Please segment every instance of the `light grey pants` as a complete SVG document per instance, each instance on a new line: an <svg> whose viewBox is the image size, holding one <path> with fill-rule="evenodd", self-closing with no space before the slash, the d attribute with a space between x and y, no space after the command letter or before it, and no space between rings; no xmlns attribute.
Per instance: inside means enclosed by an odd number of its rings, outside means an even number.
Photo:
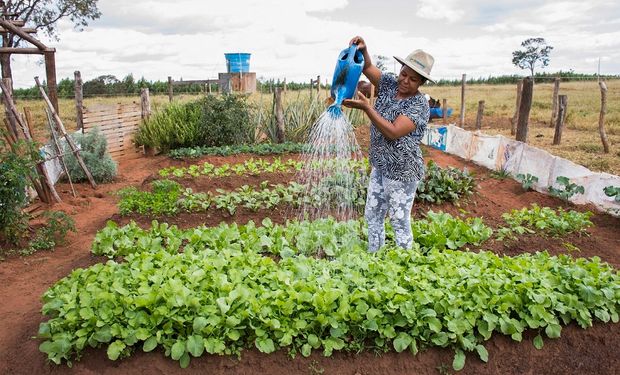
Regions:
<svg viewBox="0 0 620 375"><path fill-rule="evenodd" d="M385 220L386 214L388 214L395 233L395 240L397 245L408 250L412 246L413 240L410 222L411 211L417 188L418 181L404 182L389 179L383 176L379 170L372 168L370 178L367 195L367 200L365 208L365 216L368 226L368 232L369 252L376 252L385 244Z"/></svg>

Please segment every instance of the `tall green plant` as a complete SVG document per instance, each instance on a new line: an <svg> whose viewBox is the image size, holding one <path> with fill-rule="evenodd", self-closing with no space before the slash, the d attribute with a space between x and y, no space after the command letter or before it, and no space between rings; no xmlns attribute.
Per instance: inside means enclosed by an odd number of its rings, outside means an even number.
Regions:
<svg viewBox="0 0 620 375"><path fill-rule="evenodd" d="M216 146L235 145L253 143L255 134L255 125L251 120L251 114L252 108L245 96L239 95L225 95L220 97L209 95L199 101L201 110L201 114L198 131L199 140L199 144L212 147Z"/></svg>
<svg viewBox="0 0 620 375"><path fill-rule="evenodd" d="M155 148L165 151L176 148L197 146L201 144L199 140L199 131L202 112L200 103L196 101L187 103L172 103L165 107L162 111L155 114L148 120L141 124L135 137L135 141L137 144Z"/></svg>
<svg viewBox="0 0 620 375"><path fill-rule="evenodd" d="M33 142L19 141L10 148L0 137L0 237L16 245L25 233L25 229L28 225L27 216L23 214L21 210L28 202L28 198L26 189L29 184L28 178L35 176L33 168L40 157L36 146Z"/></svg>

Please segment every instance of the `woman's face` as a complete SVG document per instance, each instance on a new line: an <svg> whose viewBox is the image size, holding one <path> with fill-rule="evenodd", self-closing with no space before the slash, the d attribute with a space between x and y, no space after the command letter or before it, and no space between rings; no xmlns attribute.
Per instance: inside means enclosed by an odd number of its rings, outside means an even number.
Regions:
<svg viewBox="0 0 620 375"><path fill-rule="evenodd" d="M398 78L398 93L400 96L407 97L415 95L422 84L422 77L412 69L404 64L401 68Z"/></svg>

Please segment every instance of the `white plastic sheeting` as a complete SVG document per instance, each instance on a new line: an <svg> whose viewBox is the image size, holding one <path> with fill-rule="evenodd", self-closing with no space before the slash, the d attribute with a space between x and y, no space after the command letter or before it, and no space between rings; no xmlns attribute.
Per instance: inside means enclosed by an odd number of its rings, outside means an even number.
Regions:
<svg viewBox="0 0 620 375"><path fill-rule="evenodd" d="M514 178L519 174L536 176L539 181L532 186L536 191L548 193L548 186L557 186L555 182L557 177L562 176L569 178L570 182L584 187L584 194L576 194L571 197L570 201L577 204L593 204L602 211L608 212L616 216L620 216L620 204L612 198L605 195L603 189L608 186L620 186L620 176L603 173L593 172L582 166L565 159L553 155L545 151L500 135L491 136L478 132L471 132L452 125L430 125L424 138L423 143L493 170L505 170Z"/></svg>

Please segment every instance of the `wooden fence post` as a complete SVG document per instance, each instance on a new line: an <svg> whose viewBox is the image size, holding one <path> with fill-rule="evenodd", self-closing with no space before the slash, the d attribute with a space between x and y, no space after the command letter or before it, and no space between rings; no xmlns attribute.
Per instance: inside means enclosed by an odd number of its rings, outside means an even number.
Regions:
<svg viewBox="0 0 620 375"><path fill-rule="evenodd" d="M447 124L447 110L448 112L447 105L447 99L444 98L442 101L442 120L444 125Z"/></svg>
<svg viewBox="0 0 620 375"><path fill-rule="evenodd" d="M276 87L274 91L275 110L276 122L276 137L278 143L283 143L285 140L284 114L283 111L281 93L281 88Z"/></svg>
<svg viewBox="0 0 620 375"><path fill-rule="evenodd" d="M283 83L283 91L286 95L287 89L287 83L286 78L284 78Z"/></svg>
<svg viewBox="0 0 620 375"><path fill-rule="evenodd" d="M172 77L170 76L168 76L168 92L169 102L172 102L173 100L173 90Z"/></svg>
<svg viewBox="0 0 620 375"><path fill-rule="evenodd" d="M74 71L74 93L76 108L76 126L77 130L83 130L83 89L81 75L80 71Z"/></svg>
<svg viewBox="0 0 620 375"><path fill-rule="evenodd" d="M567 112L567 95L559 95L558 105L558 109L553 142L553 145L559 145L561 142L561 138L565 120Z"/></svg>
<svg viewBox="0 0 620 375"><path fill-rule="evenodd" d="M599 85L601 92L601 108L599 118L599 132L601 139L603 145L604 153L610 153L610 148L604 125L606 112L607 100L607 87L604 81L599 81Z"/></svg>
<svg viewBox="0 0 620 375"><path fill-rule="evenodd" d="M141 116L142 120L146 120L150 117L151 111L150 98L149 89L147 88L143 88L142 87L140 96L141 98Z"/></svg>
<svg viewBox="0 0 620 375"><path fill-rule="evenodd" d="M519 110L521 98L523 82L523 80L519 80L517 83L517 88L516 103L515 112L512 119L511 120L511 135L515 135L516 133L516 126L517 126Z"/></svg>
<svg viewBox="0 0 620 375"><path fill-rule="evenodd" d="M478 110L476 120L476 129L479 130L481 129L481 126L484 109L485 105L485 101L484 100L480 100L478 104Z"/></svg>
<svg viewBox="0 0 620 375"><path fill-rule="evenodd" d="M526 77L523 81L522 90L519 109L516 133L516 140L527 143L528 129L529 116L531 108L533 89L533 79L530 77Z"/></svg>
<svg viewBox="0 0 620 375"><path fill-rule="evenodd" d="M47 86L48 92L48 96L57 114L59 115L58 92L56 77L55 56L55 52L51 51L52 52L44 52L44 56L46 72Z"/></svg>
<svg viewBox="0 0 620 375"><path fill-rule="evenodd" d="M316 86L317 93L317 97L319 96L320 92L320 88L321 84L320 79L320 75L317 75L317 81L316 79L317 87Z"/></svg>
<svg viewBox="0 0 620 375"><path fill-rule="evenodd" d="M461 105L460 122L460 126L464 128L465 110L465 92L466 78L466 74L462 74L461 94Z"/></svg>
<svg viewBox="0 0 620 375"><path fill-rule="evenodd" d="M555 126L557 117L558 109L558 99L560 83L560 78L555 77L554 82L554 86L552 100L552 110L550 123L549 127L553 128Z"/></svg>

